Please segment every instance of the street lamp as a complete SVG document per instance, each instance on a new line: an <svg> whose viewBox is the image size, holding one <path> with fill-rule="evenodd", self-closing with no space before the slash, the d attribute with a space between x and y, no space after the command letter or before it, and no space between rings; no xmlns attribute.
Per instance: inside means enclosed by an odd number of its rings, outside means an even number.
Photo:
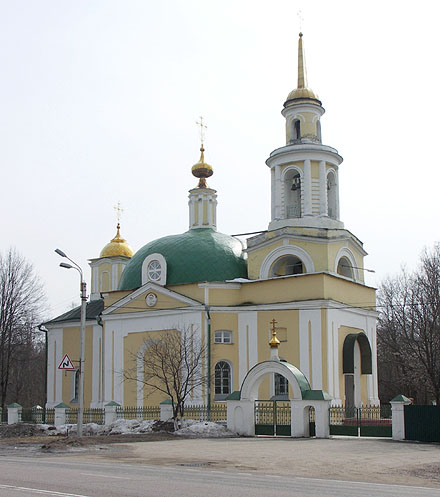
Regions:
<svg viewBox="0 0 440 497"><path fill-rule="evenodd" d="M55 249L55 252L62 257L67 258L73 265L63 262L60 263L60 267L68 269L76 269L80 275L80 286L81 308L80 346L79 369L79 388L78 390L79 404L77 426L77 436L82 437L83 425L84 395L84 366L85 344L85 332L86 310L87 301L86 288L86 283L84 279L82 270L80 266L67 256L64 252L59 249Z"/></svg>

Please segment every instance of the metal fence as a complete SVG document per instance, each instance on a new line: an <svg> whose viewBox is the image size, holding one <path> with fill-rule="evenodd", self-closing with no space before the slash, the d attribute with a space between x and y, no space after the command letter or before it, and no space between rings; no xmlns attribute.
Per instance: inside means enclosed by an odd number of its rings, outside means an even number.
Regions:
<svg viewBox="0 0 440 497"><path fill-rule="evenodd" d="M101 408L84 408L83 413L83 423L89 423L104 424L105 420L105 410ZM66 424L76 424L78 421L78 409L77 408L71 409L66 410Z"/></svg>
<svg viewBox="0 0 440 497"><path fill-rule="evenodd" d="M214 404L209 407L205 405L191 406L185 406L184 413L184 417L185 419L201 421L226 422L227 416L227 407L225 403Z"/></svg>
<svg viewBox="0 0 440 497"><path fill-rule="evenodd" d="M117 407L117 419L136 419L140 421L145 420L160 420L160 407L155 406L133 407L124 407L120 406L122 407Z"/></svg>
<svg viewBox="0 0 440 497"><path fill-rule="evenodd" d="M392 437L392 418L390 405L382 405L380 406L352 407L339 406L330 408L329 412L330 424L330 435L336 435L387 437Z"/></svg>

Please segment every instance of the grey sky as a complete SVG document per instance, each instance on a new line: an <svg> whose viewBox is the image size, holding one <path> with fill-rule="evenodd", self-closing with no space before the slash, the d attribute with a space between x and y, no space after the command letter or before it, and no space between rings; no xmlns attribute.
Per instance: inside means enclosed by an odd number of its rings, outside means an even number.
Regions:
<svg viewBox="0 0 440 497"><path fill-rule="evenodd" d="M422 249L440 239L438 205L440 174L437 150L440 77L438 71L439 32L437 22L440 8L433 2L369 2L221 1L9 0L0 2L0 142L2 235L0 245L2 252L12 245L34 264L46 285L52 315L63 312L79 295L78 274L58 268L60 258L52 251L59 246L88 271L88 263L115 234L116 217L113 207L119 199L125 210L121 221L122 233L135 250L159 236L187 231L187 191L197 184L189 171L200 155L196 121L202 113L207 123L206 159L215 169L209 184L218 191L218 230L231 234L267 229L270 213L270 176L265 161L271 151L284 144L284 120L279 112L288 93L296 86L297 12L301 7L309 84L320 97L327 112L322 120L323 142L336 148L345 159L340 169L341 218L347 228L362 240L369 254L365 266L377 270L367 281L375 286L386 274L398 271L402 263L414 266Z"/></svg>

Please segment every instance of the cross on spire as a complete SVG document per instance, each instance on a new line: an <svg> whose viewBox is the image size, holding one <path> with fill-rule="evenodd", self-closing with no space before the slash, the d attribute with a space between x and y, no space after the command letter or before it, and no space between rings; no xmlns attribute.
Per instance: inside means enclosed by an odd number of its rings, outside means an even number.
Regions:
<svg viewBox="0 0 440 497"><path fill-rule="evenodd" d="M200 121L196 121L196 123L199 127L200 125L200 132L201 148L203 148L204 141L205 135L204 133L207 128L207 127L203 122L203 117L201 116L199 117Z"/></svg>
<svg viewBox="0 0 440 497"><path fill-rule="evenodd" d="M120 224L120 220L122 215L122 213L124 209L121 208L121 204L119 200L118 203L113 207L116 212L117 219L118 223L118 225Z"/></svg>
<svg viewBox="0 0 440 497"><path fill-rule="evenodd" d="M302 14L302 12L300 8L297 13L298 18L299 22L299 32L302 33L302 29L304 18Z"/></svg>

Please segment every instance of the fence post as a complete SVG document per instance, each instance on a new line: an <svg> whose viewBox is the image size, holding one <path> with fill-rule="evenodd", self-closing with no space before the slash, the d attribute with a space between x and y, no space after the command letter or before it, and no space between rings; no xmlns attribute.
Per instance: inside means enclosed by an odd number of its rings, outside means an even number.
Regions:
<svg viewBox="0 0 440 497"><path fill-rule="evenodd" d="M55 412L54 417L54 423L55 427L58 427L62 425L66 424L66 410L70 407L64 403L59 403L61 404L56 405L54 409Z"/></svg>
<svg viewBox="0 0 440 497"><path fill-rule="evenodd" d="M21 422L21 417L22 407L19 403L13 403L8 406L8 424L16 424Z"/></svg>
<svg viewBox="0 0 440 497"><path fill-rule="evenodd" d="M117 408L120 407L120 404L114 401L110 402L104 406L104 423L106 426L111 424L115 422L117 419Z"/></svg>
<svg viewBox="0 0 440 497"><path fill-rule="evenodd" d="M398 395L390 401L392 408L392 436L393 440L405 440L405 427L404 410L404 406L411 404L411 400L403 395Z"/></svg>
<svg viewBox="0 0 440 497"><path fill-rule="evenodd" d="M172 403L170 399L166 399L160 403L160 421L167 421L173 417L173 414Z"/></svg>
<svg viewBox="0 0 440 497"><path fill-rule="evenodd" d="M44 420L43 418L44 413L43 409L40 405L36 405L32 407L32 420L36 423L42 424Z"/></svg>

